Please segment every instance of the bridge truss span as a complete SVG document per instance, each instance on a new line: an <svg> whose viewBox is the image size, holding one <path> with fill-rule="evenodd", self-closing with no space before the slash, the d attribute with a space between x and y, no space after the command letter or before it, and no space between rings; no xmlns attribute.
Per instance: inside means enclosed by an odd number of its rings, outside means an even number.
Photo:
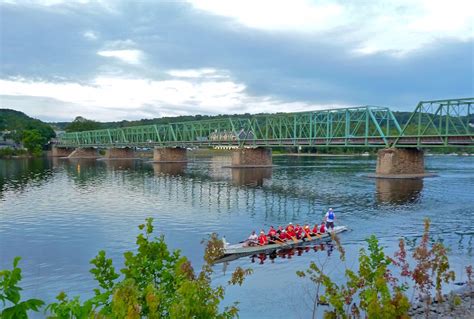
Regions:
<svg viewBox="0 0 474 319"><path fill-rule="evenodd" d="M474 146L474 127L473 104L474 98L467 99L444 100L420 102L415 110L402 128L394 113L389 108L376 106L367 106L295 113L283 113L223 118L208 120L126 127L63 134L59 137L57 146L62 147L186 147L213 146L264 147L373 147L382 148L393 147Z"/></svg>

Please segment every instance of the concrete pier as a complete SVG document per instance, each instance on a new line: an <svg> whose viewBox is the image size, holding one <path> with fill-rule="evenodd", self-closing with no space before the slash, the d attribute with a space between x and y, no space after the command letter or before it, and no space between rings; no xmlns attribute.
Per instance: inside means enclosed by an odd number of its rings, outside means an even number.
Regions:
<svg viewBox="0 0 474 319"><path fill-rule="evenodd" d="M232 151L232 162L231 167L239 168L243 168L250 167L248 168L257 167L272 167L272 153L270 148L258 148L240 148Z"/></svg>
<svg viewBox="0 0 474 319"><path fill-rule="evenodd" d="M187 152L185 148L155 148L153 154L153 162L167 162L171 163L174 162L186 162L187 160Z"/></svg>
<svg viewBox="0 0 474 319"><path fill-rule="evenodd" d="M134 150L131 148L107 148L104 157L106 159L130 159L134 158Z"/></svg>
<svg viewBox="0 0 474 319"><path fill-rule="evenodd" d="M52 146L51 151L51 156L54 157L67 157L75 150L72 148L65 148L54 146Z"/></svg>
<svg viewBox="0 0 474 319"><path fill-rule="evenodd" d="M431 175L433 174L426 174L424 167L424 151L414 148L401 149L391 148L379 150L378 153L376 171L375 177L398 178L423 177Z"/></svg>
<svg viewBox="0 0 474 319"><path fill-rule="evenodd" d="M79 158L93 159L98 158L98 150L94 148L77 148L67 157L70 158L76 158L81 159Z"/></svg>

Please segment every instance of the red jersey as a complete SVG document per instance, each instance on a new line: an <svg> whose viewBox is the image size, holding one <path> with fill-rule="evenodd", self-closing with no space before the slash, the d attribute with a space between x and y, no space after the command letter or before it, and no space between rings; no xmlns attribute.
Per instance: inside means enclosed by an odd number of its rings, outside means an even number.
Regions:
<svg viewBox="0 0 474 319"><path fill-rule="evenodd" d="M291 238L296 236L296 233L292 230L288 231L287 232L287 236L289 236Z"/></svg>
<svg viewBox="0 0 474 319"><path fill-rule="evenodd" d="M258 241L260 245L266 245L268 242L268 240L265 234L261 234L258 238Z"/></svg>
<svg viewBox="0 0 474 319"><path fill-rule="evenodd" d="M277 233L275 229L271 228L268 233L268 236L272 237L276 236Z"/></svg>
<svg viewBox="0 0 474 319"><path fill-rule="evenodd" d="M318 233L319 232L318 225L315 225L313 229L312 228L312 233Z"/></svg>
<svg viewBox="0 0 474 319"><path fill-rule="evenodd" d="M281 232L279 235L279 239L283 240L284 241L288 239L290 239L286 232Z"/></svg>
<svg viewBox="0 0 474 319"><path fill-rule="evenodd" d="M320 231L320 233L325 233L325 224L323 224L325 223L321 224Z"/></svg>

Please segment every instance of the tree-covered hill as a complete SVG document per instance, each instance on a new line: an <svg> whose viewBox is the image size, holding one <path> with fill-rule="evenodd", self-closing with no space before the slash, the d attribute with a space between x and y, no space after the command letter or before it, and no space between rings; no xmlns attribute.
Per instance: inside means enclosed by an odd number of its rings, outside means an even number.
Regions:
<svg viewBox="0 0 474 319"><path fill-rule="evenodd" d="M9 109L0 109L0 132L8 131L11 133L6 133L5 136L14 140L17 142L20 142L23 136L24 131L32 130L36 130L40 135L48 141L55 137L55 133L52 127L48 124L41 121L37 119L32 118L21 112Z"/></svg>
<svg viewBox="0 0 474 319"><path fill-rule="evenodd" d="M8 157L14 155L21 155L27 151L30 155L38 156L42 155L42 151L51 139L55 137L55 133L53 129L50 125L39 120L32 118L21 112L9 109L0 109L0 136L2 144L5 140L8 143L6 148L2 147L0 157ZM18 145L9 143L8 140L12 140L17 144L23 145L24 149L16 149Z"/></svg>

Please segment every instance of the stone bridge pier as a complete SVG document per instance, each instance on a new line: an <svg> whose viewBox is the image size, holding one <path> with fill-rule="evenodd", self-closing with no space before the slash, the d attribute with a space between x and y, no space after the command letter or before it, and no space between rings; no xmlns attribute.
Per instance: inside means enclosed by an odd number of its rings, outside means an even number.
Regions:
<svg viewBox="0 0 474 319"><path fill-rule="evenodd" d="M232 161L231 168L245 168L268 167L272 167L272 152L270 148L265 148L259 147L257 148L242 148L236 149L232 151Z"/></svg>
<svg viewBox="0 0 474 319"><path fill-rule="evenodd" d="M430 174L425 172L424 163L424 153L422 150L414 148L389 148L385 149L378 150L376 172L375 177L398 178L412 178L429 176Z"/></svg>
<svg viewBox="0 0 474 319"><path fill-rule="evenodd" d="M54 157L67 157L75 150L72 148L68 148L58 147L54 145L53 145L51 149L51 156Z"/></svg>
<svg viewBox="0 0 474 319"><path fill-rule="evenodd" d="M166 162L170 163L187 162L187 151L185 148L181 148L177 147L177 148L168 147L166 148L155 148L153 154L153 162Z"/></svg>
<svg viewBox="0 0 474 319"><path fill-rule="evenodd" d="M106 149L105 153L104 158L109 159L130 159L134 158L135 154L133 149L128 147L124 147L126 148L110 148Z"/></svg>
<svg viewBox="0 0 474 319"><path fill-rule="evenodd" d="M98 150L95 148L90 147L88 148L77 148L67 157L74 159L74 158L83 159L94 159L99 157Z"/></svg>

